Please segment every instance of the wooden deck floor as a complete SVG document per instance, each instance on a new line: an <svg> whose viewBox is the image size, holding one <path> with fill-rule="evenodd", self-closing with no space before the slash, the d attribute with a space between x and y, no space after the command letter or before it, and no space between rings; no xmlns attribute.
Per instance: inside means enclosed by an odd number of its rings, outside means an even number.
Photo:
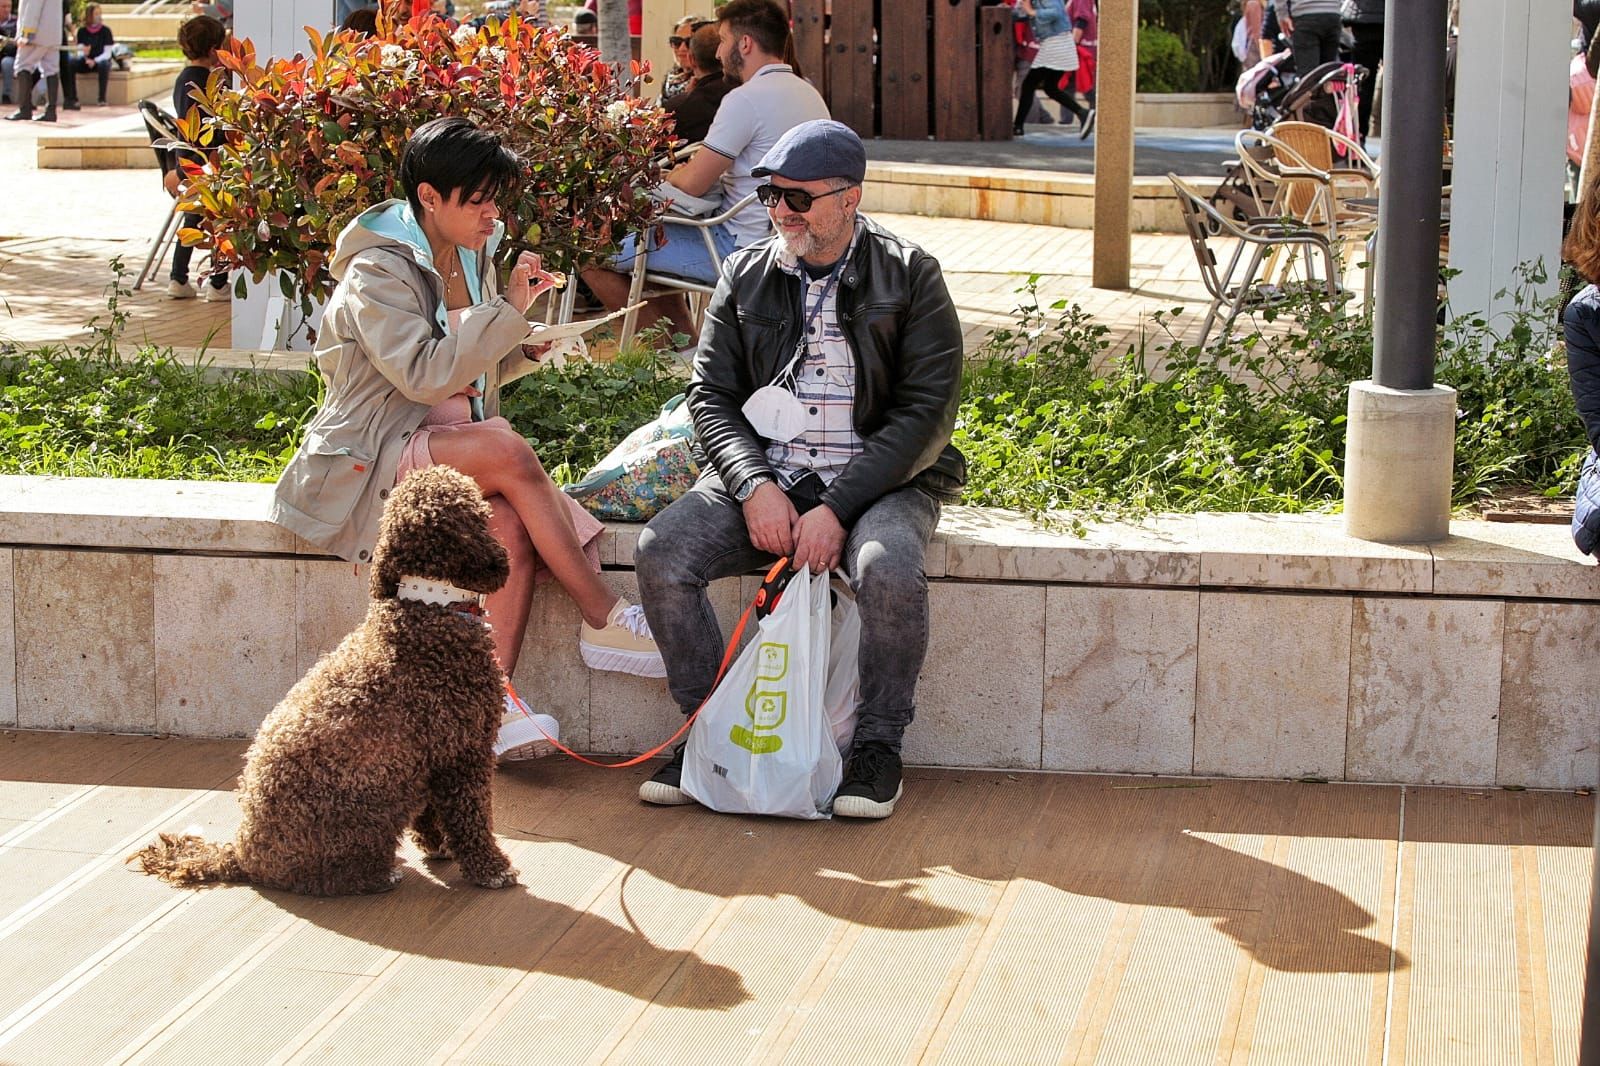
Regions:
<svg viewBox="0 0 1600 1066"><path fill-rule="evenodd" d="M883 824L798 823L644 807L633 796L642 771L600 771L553 759L504 770L496 780L496 828L523 874L523 887L495 893L462 886L452 865L428 866L409 852L402 886L383 897L318 900L236 886L181 892L132 870L121 859L162 829L229 835L238 817L230 788L244 743L2 732L0 745L0 1063L812 1063L1505 1064L1574 1062L1588 890L1592 799L1564 794L954 771L912 771L899 814Z"/></svg>

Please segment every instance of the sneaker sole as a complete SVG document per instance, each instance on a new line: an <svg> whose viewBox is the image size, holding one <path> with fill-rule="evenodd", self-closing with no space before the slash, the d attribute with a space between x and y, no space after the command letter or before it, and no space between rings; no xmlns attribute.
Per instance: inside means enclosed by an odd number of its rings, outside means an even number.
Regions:
<svg viewBox="0 0 1600 1066"><path fill-rule="evenodd" d="M903 793L903 781L897 788L895 795L886 802L878 802L862 796L844 796L836 797L833 804L833 814L840 817L871 819L882 819L891 815L898 800Z"/></svg>
<svg viewBox="0 0 1600 1066"><path fill-rule="evenodd" d="M553 753L557 750L546 738L514 746L505 750L496 753L496 759L500 762L527 761L545 757Z"/></svg>
<svg viewBox="0 0 1600 1066"><path fill-rule="evenodd" d="M678 787L647 779L639 788L639 798L646 803L663 806L674 806L691 804L696 802Z"/></svg>
<svg viewBox="0 0 1600 1066"><path fill-rule="evenodd" d="M496 757L501 762L530 760L543 757L552 753L556 750L550 739L532 720L522 719L500 729L493 749ZM550 734L558 736L560 731L556 728L549 730Z"/></svg>
<svg viewBox="0 0 1600 1066"><path fill-rule="evenodd" d="M592 644L580 640L581 657L586 666L592 669L625 673L648 678L664 678L666 674L663 658L657 653L625 651Z"/></svg>

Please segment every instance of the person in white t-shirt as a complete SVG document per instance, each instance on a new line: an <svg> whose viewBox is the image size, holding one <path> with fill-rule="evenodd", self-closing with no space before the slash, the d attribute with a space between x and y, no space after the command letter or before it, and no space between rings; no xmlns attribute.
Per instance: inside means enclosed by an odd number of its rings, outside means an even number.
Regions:
<svg viewBox="0 0 1600 1066"><path fill-rule="evenodd" d="M788 16L775 0L731 0L718 11L719 57L726 78L738 85L723 99L701 149L669 174L658 195L713 201L718 214L754 191L760 183L750 172L784 133L803 122L830 117L827 106L814 87L796 75L782 59L790 36ZM648 247L650 270L714 284L718 274L699 229L667 222L659 230L651 229ZM628 293L637 237L631 234L608 265L583 270L583 280L610 310L624 306ZM728 222L711 229L719 258L768 235L771 226L765 208L753 201ZM665 317L674 334L686 334L693 345L697 336L683 295L653 298L642 320L647 325Z"/></svg>

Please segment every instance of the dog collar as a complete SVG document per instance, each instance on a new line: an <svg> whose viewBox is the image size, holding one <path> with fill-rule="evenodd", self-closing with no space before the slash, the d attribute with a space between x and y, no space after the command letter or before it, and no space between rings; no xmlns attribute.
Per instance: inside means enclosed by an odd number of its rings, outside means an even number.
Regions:
<svg viewBox="0 0 1600 1066"><path fill-rule="evenodd" d="M444 581L403 575L399 582L397 598L441 606L464 603L470 604L464 613L481 614L484 595L457 587Z"/></svg>

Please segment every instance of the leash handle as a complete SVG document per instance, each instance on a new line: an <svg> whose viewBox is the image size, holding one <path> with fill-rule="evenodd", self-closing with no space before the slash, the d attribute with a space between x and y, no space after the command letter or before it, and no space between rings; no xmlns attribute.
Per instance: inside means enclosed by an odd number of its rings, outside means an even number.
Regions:
<svg viewBox="0 0 1600 1066"><path fill-rule="evenodd" d="M787 569L788 557L779 559L764 576L762 584L739 618L726 649L711 689L713 695L733 661L745 628L753 612L759 622L774 610L793 573ZM593 760L570 749L541 728L536 718L530 719L554 747L571 758L590 766L612 769L633 767L657 756L687 733L710 697L709 693L672 736L651 750L621 762L609 763ZM506 686L514 698L518 698L508 676Z"/></svg>

